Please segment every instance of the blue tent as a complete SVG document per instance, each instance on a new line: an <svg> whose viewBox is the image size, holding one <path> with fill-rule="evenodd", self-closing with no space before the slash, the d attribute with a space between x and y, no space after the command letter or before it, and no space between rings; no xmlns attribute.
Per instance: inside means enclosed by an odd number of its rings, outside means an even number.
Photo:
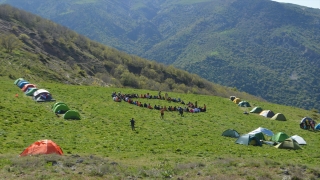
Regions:
<svg viewBox="0 0 320 180"><path fill-rule="evenodd" d="M320 123L316 125L315 128L316 130L320 130Z"/></svg>
<svg viewBox="0 0 320 180"><path fill-rule="evenodd" d="M25 85L30 83L26 81L25 81L20 81L18 84L18 86L21 90L24 86Z"/></svg>

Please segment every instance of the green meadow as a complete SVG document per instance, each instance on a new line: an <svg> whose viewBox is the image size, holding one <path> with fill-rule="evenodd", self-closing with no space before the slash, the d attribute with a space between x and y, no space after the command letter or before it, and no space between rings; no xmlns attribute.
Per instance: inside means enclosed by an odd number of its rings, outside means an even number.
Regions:
<svg viewBox="0 0 320 180"><path fill-rule="evenodd" d="M259 106L266 110L269 109L276 113L283 113L288 121L276 121L254 114L246 115L242 113L252 109L240 107L228 99L212 95L184 94L167 92L171 98L181 98L185 103L198 101L198 106L207 105L207 112L195 113L184 113L184 117L180 117L178 112L165 111L164 120L160 119L160 111L135 106L126 102L114 102L111 97L112 92L118 92L130 94L145 94L158 95L157 91L123 88L70 85L41 82L29 82L49 91L57 102L64 102L72 109L80 112L82 120L65 120L61 117L57 117L50 109L55 102L37 103L23 93L18 86L14 85L14 80L4 77L0 77L0 170L6 179L26 179L34 177L41 179L159 179L167 178L184 179L249 179L279 179L285 176L298 179L316 179L320 177L319 160L319 134L315 131L303 130L299 128L300 120L306 116L318 120L318 113L297 108L253 100L248 100L252 107ZM241 134L245 134L259 127L268 128L275 133L284 132L290 136L297 134L305 139L307 143L302 150L290 150L278 149L265 144L261 147L235 144L236 139L220 136L225 129L235 129ZM42 139L50 139L57 143L64 152L63 156L50 156L18 157L21 152L32 143ZM181 104L162 100L137 98L139 102L167 106L184 106ZM58 166L48 165L48 158L63 162L58 171ZM136 131L132 131L130 125L130 118L136 118ZM78 164L74 162L78 158L83 158L85 162ZM283 173L284 168L288 170L288 174Z"/></svg>

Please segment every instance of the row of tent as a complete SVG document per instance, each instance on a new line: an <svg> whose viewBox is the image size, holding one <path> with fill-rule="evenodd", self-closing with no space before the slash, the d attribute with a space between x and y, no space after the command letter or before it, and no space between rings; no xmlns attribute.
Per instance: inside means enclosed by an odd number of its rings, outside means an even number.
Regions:
<svg viewBox="0 0 320 180"><path fill-rule="evenodd" d="M67 106L68 105L62 102L58 102L54 104L53 104L51 108L54 113L57 114L63 114L63 118L66 119L72 119L79 120L81 119L80 116L79 112L75 110L69 110L71 109Z"/></svg>
<svg viewBox="0 0 320 180"><path fill-rule="evenodd" d="M43 102L54 101L56 100L52 98L52 96L49 91L48 91L44 89L38 89L36 85L30 83L22 78L20 78L14 81L15 86L16 84L27 96L31 96L33 97L31 98L37 102Z"/></svg>
<svg viewBox="0 0 320 180"><path fill-rule="evenodd" d="M260 127L246 134L242 135L240 135L237 131L233 129L229 129L225 130L222 134L222 136L237 138L238 139L234 142L237 144L251 145L258 146L262 146L262 143L268 144L280 149L303 149L299 146L301 145L305 145L307 144L305 140L301 137L297 135L292 136L290 137L286 134L282 132L275 134L270 130L265 128ZM265 135L270 136L271 136L270 141L266 141Z"/></svg>
<svg viewBox="0 0 320 180"><path fill-rule="evenodd" d="M259 115L269 118L274 119L272 120L286 121L286 117L281 113L276 113L276 115L273 111L269 110L263 110L261 107L257 106L258 107L254 107L250 112L251 113L259 113ZM241 99L234 96L230 96L230 100L237 104L241 107L251 107L251 105L246 101L241 101Z"/></svg>
<svg viewBox="0 0 320 180"><path fill-rule="evenodd" d="M36 101L37 102L45 102L56 101L56 100L52 98L52 96L49 91L48 91L44 89L38 89L36 85L30 83L22 78L20 78L14 81L15 86L16 85L28 96L32 96L32 99ZM80 115L77 111L73 110L70 110L68 106L64 103L60 102L56 102L52 107L52 110L57 114L63 114L63 118L66 119L80 119Z"/></svg>

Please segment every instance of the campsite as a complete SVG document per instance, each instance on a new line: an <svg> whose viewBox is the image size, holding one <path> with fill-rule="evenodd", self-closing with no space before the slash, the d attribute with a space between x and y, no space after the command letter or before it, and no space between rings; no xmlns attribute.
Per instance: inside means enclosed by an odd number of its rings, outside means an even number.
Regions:
<svg viewBox="0 0 320 180"><path fill-rule="evenodd" d="M197 101L199 106L206 103L207 111L199 113L185 113L185 117L180 117L177 112L165 112L163 121L161 120L159 111L135 106L124 101L120 102L114 102L111 97L112 92L133 93L158 95L156 91L138 89L69 85L45 82L33 82L39 89L44 88L48 90L57 101L37 103L14 85L12 79L1 77L0 81L1 85L0 112L2 119L0 123L0 165L1 169L12 168L12 173L6 171L7 175L17 174L21 171L32 171L19 169L15 166L23 157L18 157L23 150L38 140L47 139L52 140L60 146L65 157L81 157L90 156L105 158L110 162L116 162L121 170L115 170L115 174L110 173L111 169L100 172L101 177L91 173L92 178L109 178L142 177L148 178L185 177L188 171L190 179L213 176L219 172L215 177L236 177L245 179L256 177L284 177L280 167L291 170L291 176L301 177L306 176L296 172L304 168L308 169L307 177L319 177L320 171L318 167L319 155L319 131L304 130L299 127L300 120L306 116L311 117L317 121L318 113L297 108L269 103L264 101L250 100L246 99L252 107L240 107L227 98L194 94L187 94L168 92L171 97L178 97L187 102L193 102ZM241 135L246 134L258 128L263 127L273 131L274 133L283 132L290 136L299 135L308 143L299 150L278 149L270 145L250 146L236 144L234 138L221 136L226 129L234 129ZM68 120L56 116L52 109L53 104L60 101L66 103L69 109L76 109L81 115L81 120ZM286 121L273 120L254 113L244 116L243 111L248 111L257 106L285 115ZM157 99L143 99L142 102L164 106L175 105L175 103ZM74 170L65 166L64 172L75 177L81 177L80 170ZM129 121L133 116L136 121L136 131L131 130ZM249 168L255 168L248 174L242 173ZM273 169L266 173L265 168ZM115 175L117 171L122 175ZM16 98L15 94L20 94Z"/></svg>

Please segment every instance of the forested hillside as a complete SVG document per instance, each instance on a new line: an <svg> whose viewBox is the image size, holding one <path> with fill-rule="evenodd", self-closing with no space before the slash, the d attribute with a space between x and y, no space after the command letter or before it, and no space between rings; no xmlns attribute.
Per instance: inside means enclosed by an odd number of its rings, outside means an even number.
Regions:
<svg viewBox="0 0 320 180"><path fill-rule="evenodd" d="M182 0L176 1L160 0L156 1L148 0L127 1L123 0L116 1L104 0L60 0L48 2L37 0L2 0L1 2L10 4L50 19L58 23L66 26L88 37L123 51L166 64L170 64L196 74L212 82L231 87L262 97L272 102L312 109L319 109L320 103L320 78L317 74L320 64L320 35L318 31L320 27L320 10L275 2L268 0Z"/></svg>
<svg viewBox="0 0 320 180"><path fill-rule="evenodd" d="M238 95L249 98L255 98L247 93L242 93L229 88L214 84L194 74L168 66L144 59L137 56L131 55L106 46L91 40L70 30L67 28L32 14L7 5L0 5L0 42L1 46L0 57L0 76L8 76L13 79L21 77L35 82L48 81L60 82L69 84L88 85L143 88L153 90L171 91L185 93L208 94L226 97L233 95Z"/></svg>

